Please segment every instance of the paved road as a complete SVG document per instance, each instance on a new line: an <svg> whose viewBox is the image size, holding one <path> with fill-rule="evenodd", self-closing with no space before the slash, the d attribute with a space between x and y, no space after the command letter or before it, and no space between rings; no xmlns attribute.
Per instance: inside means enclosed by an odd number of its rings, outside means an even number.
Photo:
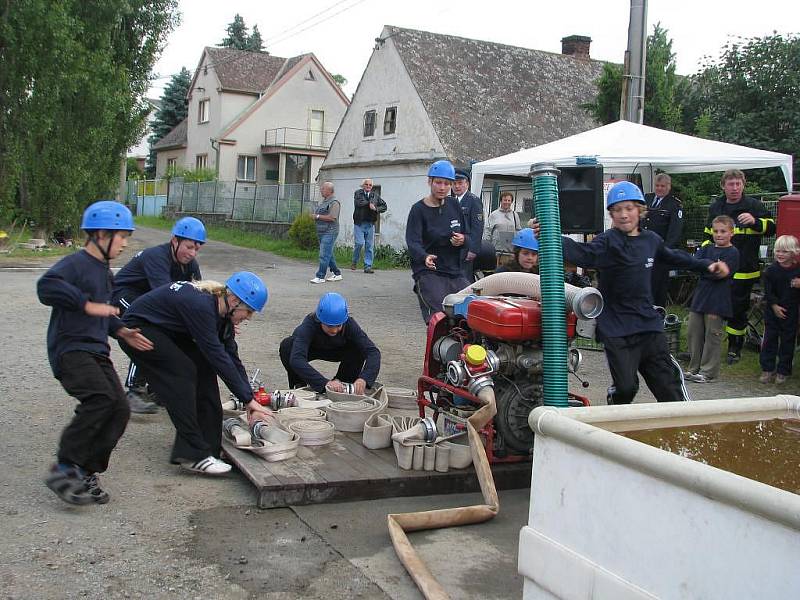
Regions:
<svg viewBox="0 0 800 600"><path fill-rule="evenodd" d="M0 414L5 474L0 480L0 587L4 598L253 598L268 599L313 598L421 598L414 585L396 559L385 526L386 513L475 503L478 495L405 498L259 511L253 508L255 494L239 473L219 480L184 474L167 462L173 431L165 414L133 418L103 480L113 499L108 505L73 508L60 503L40 481L52 459L58 436L74 405L53 378L46 360L45 335L49 311L35 299L35 282L42 272L36 261L0 263L0 339L3 345L0 392L5 408ZM374 275L344 270L345 281L315 287L308 283L316 266L210 241L199 257L205 277L223 281L233 270L249 269L265 277L271 297L263 315L245 326L239 345L246 368L262 368L268 388L287 384L277 354L278 343L314 307L321 292L337 289L349 298L353 314L383 351L382 382L411 387L420 372L425 329L421 320L408 271L380 272ZM516 573L517 532L527 519L528 490L501 493L501 514L489 523L466 528L414 534L412 540L454 598L521 598L521 580ZM608 380L601 354L587 353L585 372L593 402L602 403ZM732 391L721 385L696 386L699 397L756 395L757 387L740 386ZM139 229L128 252L166 240L166 232ZM121 374L127 362L117 347L111 353ZM638 401L653 401L644 391Z"/></svg>

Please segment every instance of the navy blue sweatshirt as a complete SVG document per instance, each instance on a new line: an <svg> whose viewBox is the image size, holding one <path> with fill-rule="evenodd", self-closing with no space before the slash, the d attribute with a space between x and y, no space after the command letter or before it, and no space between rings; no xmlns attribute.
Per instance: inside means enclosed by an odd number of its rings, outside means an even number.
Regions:
<svg viewBox="0 0 800 600"><path fill-rule="evenodd" d="M729 319L733 314L731 293L732 281L734 275L738 268L739 258L738 250L734 246L726 247L718 247L714 245L700 247L694 256L699 259L708 259L713 261L722 260L727 264L730 270L730 275L723 279L716 278L713 274L707 272L703 273L695 289L691 306L691 311L703 314L713 314Z"/></svg>
<svg viewBox="0 0 800 600"><path fill-rule="evenodd" d="M72 351L83 351L108 357L111 353L107 335L116 333L124 324L116 317L98 317L86 315L84 309L86 302L108 303L111 298L113 278L106 262L93 257L87 251L83 250L65 257L48 270L37 282L37 293L41 303L52 307L47 336L48 358L54 374L58 379L61 374L59 364L61 354Z"/></svg>
<svg viewBox="0 0 800 600"><path fill-rule="evenodd" d="M226 325L227 319L219 315L216 296L199 290L188 282L177 282L159 287L137 298L126 311L123 318L124 323L130 326L136 326L143 323L149 323L175 335L191 337L207 360L234 395L241 401L246 403L252 400L253 394L246 372L238 357L238 349L233 335L224 335L222 341L219 334L229 329Z"/></svg>
<svg viewBox="0 0 800 600"><path fill-rule="evenodd" d="M800 277L800 266L794 266L787 269L774 262L767 267L763 276L765 300L770 311L772 305L777 304L785 309L797 311L798 304L800 301L800 288L791 288L791 279Z"/></svg>
<svg viewBox="0 0 800 600"><path fill-rule="evenodd" d="M411 207L407 220L406 231L406 244L411 255L412 273L415 278L422 272L431 271L425 265L425 257L430 254L437 255L435 273L451 277L461 277L461 248L469 246L469 235L465 237L464 246L455 248L449 241L454 233L466 234L464 215L457 199L448 195L441 207L429 207L421 199Z"/></svg>
<svg viewBox="0 0 800 600"><path fill-rule="evenodd" d="M175 260L170 242L143 250L134 255L128 263L118 271L114 279L113 303L117 303L121 296L130 301L151 290L166 284L177 281L194 281L202 279L198 262L193 259L188 265L182 265Z"/></svg>
<svg viewBox="0 0 800 600"><path fill-rule="evenodd" d="M328 379L320 373L309 364L309 355L312 348L323 351L340 350L347 346L354 346L366 357L364 366L359 377L365 380L369 388L373 385L379 373L381 361L380 352L370 339L353 318L349 318L336 336L329 336L322 330L321 325L315 314L311 313L307 315L298 327L293 332L292 336L294 340L290 357L290 365L293 370L314 389L318 392L324 392Z"/></svg>
<svg viewBox="0 0 800 600"><path fill-rule="evenodd" d="M661 237L650 231L644 230L637 236L628 236L613 227L596 236L591 242L582 244L566 237L562 238L564 259L578 266L598 269L598 287L604 298L605 308L597 320L598 339L625 336L638 333L663 331L663 318L653 307L653 297L651 285L652 268L656 260L683 269L704 272L713 261L697 259L685 252L667 248Z"/></svg>

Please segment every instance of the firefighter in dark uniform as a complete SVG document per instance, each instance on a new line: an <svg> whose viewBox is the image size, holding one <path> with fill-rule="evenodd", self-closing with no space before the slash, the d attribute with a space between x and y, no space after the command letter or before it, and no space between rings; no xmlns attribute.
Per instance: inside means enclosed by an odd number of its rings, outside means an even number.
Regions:
<svg viewBox="0 0 800 600"><path fill-rule="evenodd" d="M664 240L666 248L679 249L683 227L683 214L681 201L671 193L671 177L664 172L655 177L654 189L655 193L646 194L645 199L647 210L646 216L642 220L642 228L652 231L660 236ZM662 261L655 263L652 272L652 287L655 305L665 307L667 302L670 268Z"/></svg>
<svg viewBox="0 0 800 600"><path fill-rule="evenodd" d="M776 228L774 220L765 207L758 199L744 195L745 175L741 170L732 169L725 172L722 177L721 184L724 194L715 200L709 207L708 217L704 232L704 245L713 243L711 223L714 218L720 215L729 215L734 221L735 225L732 243L738 249L740 258L739 268L733 277L733 284L731 290L733 310L733 316L727 321L726 330L728 337L728 364L732 364L740 359L746 331L747 317L750 306L750 298L753 285L760 277L759 249L763 236L774 235Z"/></svg>
<svg viewBox="0 0 800 600"><path fill-rule="evenodd" d="M196 257L206 240L206 231L203 223L195 217L183 217L174 224L170 241L138 252L115 276L112 304L118 306L122 315L136 298L160 286L177 281L199 281L202 277ZM149 400L146 383L135 363L131 361L125 383L128 390L126 396L132 413L147 414L157 412L157 406Z"/></svg>
<svg viewBox="0 0 800 600"><path fill-rule="evenodd" d="M457 199L463 212L468 242L462 250L462 272L469 282L473 280L475 259L480 252L484 226L483 209L482 203L479 197L469 191L470 179L468 172L462 169L455 169L455 180L452 187L453 194Z"/></svg>

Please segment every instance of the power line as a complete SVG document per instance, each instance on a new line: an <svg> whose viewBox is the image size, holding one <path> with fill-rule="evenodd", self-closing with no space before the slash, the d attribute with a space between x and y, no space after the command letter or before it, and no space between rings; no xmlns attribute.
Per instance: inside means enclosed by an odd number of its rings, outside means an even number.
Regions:
<svg viewBox="0 0 800 600"><path fill-rule="evenodd" d="M283 38L272 41L264 46L267 47L287 40L329 20L338 15L349 10L366 1L367 0L358 0L355 2L332 14L321 20L295 32L290 35ZM340 2L330 8L342 3Z"/></svg>
<svg viewBox="0 0 800 600"><path fill-rule="evenodd" d="M300 26L334 8L339 5L351 0L341 0L300 22L274 35L271 39L275 39L280 38L284 34L293 30ZM272 42L273 44L277 42Z"/></svg>

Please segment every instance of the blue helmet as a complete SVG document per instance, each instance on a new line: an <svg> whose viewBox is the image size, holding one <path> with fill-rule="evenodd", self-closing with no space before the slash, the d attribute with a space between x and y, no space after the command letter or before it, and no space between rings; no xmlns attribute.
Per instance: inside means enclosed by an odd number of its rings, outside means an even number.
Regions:
<svg viewBox="0 0 800 600"><path fill-rule="evenodd" d="M617 183L610 188L607 197L606 207L609 208L618 202L627 201L632 201L640 203L644 205L645 201L642 192L637 185L627 181L623 181Z"/></svg>
<svg viewBox="0 0 800 600"><path fill-rule="evenodd" d="M516 233L512 241L513 246L539 252L539 243L537 238L533 229L529 228L524 228Z"/></svg>
<svg viewBox="0 0 800 600"><path fill-rule="evenodd" d="M206 232L204 224L198 219L190 216L179 219L174 225L172 229L172 235L202 243L206 243Z"/></svg>
<svg viewBox="0 0 800 600"><path fill-rule="evenodd" d="M441 178L453 181L455 178L455 170L452 164L446 160L440 160L433 163L428 170L428 177L437 178Z"/></svg>
<svg viewBox="0 0 800 600"><path fill-rule="evenodd" d="M321 297L316 310L316 317L322 323L329 326L336 326L343 325L349 318L347 301L342 295L334 292L328 292Z"/></svg>
<svg viewBox="0 0 800 600"><path fill-rule="evenodd" d="M241 271L235 273L229 277L226 283L227 288L237 296L245 304L253 310L258 312L262 311L268 300L268 291L264 283L258 276L251 272L245 271Z"/></svg>
<svg viewBox="0 0 800 600"><path fill-rule="evenodd" d="M81 223L81 229L86 231L93 230L121 230L134 231L135 229L132 213L127 207L122 204L115 201L107 200L102 200L92 204L84 211Z"/></svg>

